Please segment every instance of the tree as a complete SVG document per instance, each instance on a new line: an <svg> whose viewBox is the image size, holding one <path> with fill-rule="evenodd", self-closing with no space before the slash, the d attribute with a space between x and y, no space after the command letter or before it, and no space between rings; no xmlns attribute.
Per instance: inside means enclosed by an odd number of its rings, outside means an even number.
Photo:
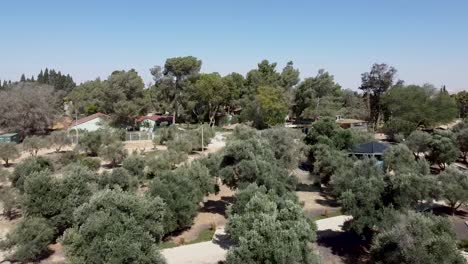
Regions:
<svg viewBox="0 0 468 264"><path fill-rule="evenodd" d="M47 147L48 143L46 139L42 137L34 136L29 137L25 138L22 145L24 150L29 152L31 156L37 156L39 150L44 148Z"/></svg>
<svg viewBox="0 0 468 264"><path fill-rule="evenodd" d="M231 213L227 226L227 233L238 243L229 250L227 257L227 263L231 264L250 263L317 263L317 260L310 249L309 244L315 240L315 228L312 222L306 218L300 206L294 200L285 200L281 203L276 203L274 199L269 195L261 191L256 191L251 198L245 197L240 200L248 199L243 210Z"/></svg>
<svg viewBox="0 0 468 264"><path fill-rule="evenodd" d="M173 113L173 125L176 121L176 116L178 116L182 103L184 92L186 91L188 79L197 76L200 70L202 62L193 56L189 56L185 57L176 57L167 59L164 66L164 70L161 71L161 67L156 66L150 70L156 83L155 88L158 97L167 102L169 109L171 109Z"/></svg>
<svg viewBox="0 0 468 264"><path fill-rule="evenodd" d="M97 130L99 131L86 132L81 134L78 144L78 149L84 150L88 155L92 156L96 156L101 148L104 136L104 132Z"/></svg>
<svg viewBox="0 0 468 264"><path fill-rule="evenodd" d="M122 263L141 263L145 264L154 263L159 264L165 262L156 245L161 240L163 233L163 219L165 211L164 203L158 198L141 197L137 195L115 190L104 190L94 194L89 201L78 208L73 215L74 219L74 225L64 233L63 242L68 259L73 263L88 263L92 264L103 263L117 264Z"/></svg>
<svg viewBox="0 0 468 264"><path fill-rule="evenodd" d="M196 112L197 107L203 109L203 114L208 114L209 121L209 125L212 126L215 124L215 118L217 113L225 107L223 106L229 104L226 100L227 87L224 82L222 77L217 73L213 73L209 74L200 74L197 80L188 93L191 93L191 100L194 100L198 106L194 106L193 112Z"/></svg>
<svg viewBox="0 0 468 264"><path fill-rule="evenodd" d="M459 170L455 168L450 167L438 176L441 183L442 183L441 188L442 197L447 201L452 210L452 214L455 214L456 210L464 203L468 202L468 174Z"/></svg>
<svg viewBox="0 0 468 264"><path fill-rule="evenodd" d="M412 85L406 86L395 86L388 90L382 100L382 104L386 109L386 120L400 120L400 122L409 123L412 130L406 131L407 130L396 131L404 133L406 137L414 130L419 127L432 127L436 125L451 122L456 116L457 111L455 101L450 97L446 91L442 90L438 91L434 86L428 84L421 86ZM390 128L395 127L395 124L385 124Z"/></svg>
<svg viewBox="0 0 468 264"><path fill-rule="evenodd" d="M0 159L1 159L5 162L5 166L8 167L9 165L9 161L18 158L20 155L15 143L0 143Z"/></svg>
<svg viewBox="0 0 468 264"><path fill-rule="evenodd" d="M386 150L383 155L384 167L385 171L402 172L414 171L417 165L415 158L413 154L406 145L402 144L397 145L393 146Z"/></svg>
<svg viewBox="0 0 468 264"><path fill-rule="evenodd" d="M346 154L340 151L336 150L329 146L324 144L318 144L313 146L311 151L313 152L314 161L313 166L313 172L319 176L322 184L326 185L330 182L331 176L335 174L339 170L345 167L352 165L350 159L348 159Z"/></svg>
<svg viewBox="0 0 468 264"><path fill-rule="evenodd" d="M409 149L413 152L415 157L417 158L419 157L419 153L425 153L429 151L429 145L431 141L432 137L429 133L417 130L411 133L408 137L404 143L407 145Z"/></svg>
<svg viewBox="0 0 468 264"><path fill-rule="evenodd" d="M341 90L341 86L334 81L334 76L322 69L320 69L315 77L303 79L305 80L299 84L295 90L293 111L296 117L313 118L317 118L321 116L335 116L340 109L339 103Z"/></svg>
<svg viewBox="0 0 468 264"><path fill-rule="evenodd" d="M28 217L23 219L12 233L7 236L7 240L5 241L3 246L7 248L14 248L14 253L9 259L16 261L26 262L38 260L48 255L49 253L48 245L54 240L54 229L50 225L46 219L33 217Z"/></svg>
<svg viewBox="0 0 468 264"><path fill-rule="evenodd" d="M454 236L451 225L449 221L441 217L430 215L425 215L409 211L399 216L396 224L384 227L382 232L376 235L373 241L371 249L371 255L374 262L379 263L395 264L404 263L426 263L430 264L447 263L466 263L456 246L455 234Z"/></svg>
<svg viewBox="0 0 468 264"><path fill-rule="evenodd" d="M15 215L15 211L18 207L18 195L15 189L10 187L2 187L0 190L0 201L2 202L3 210L3 214L6 218L11 220ZM2 173L0 170L0 174Z"/></svg>
<svg viewBox="0 0 468 264"><path fill-rule="evenodd" d="M152 180L149 187L149 194L153 197L160 197L165 203L167 207L166 213L164 216L164 229L166 234L176 230L189 226L191 224L199 206L198 204L202 201L203 194L194 180L191 179L180 169L172 171L164 171L159 173L158 177Z"/></svg>
<svg viewBox="0 0 468 264"><path fill-rule="evenodd" d="M283 124L287 115L288 111L288 103L283 93L280 88L269 86L262 86L258 88L256 97L255 97L257 107L256 112L259 118L255 119L257 127L261 128L267 126L273 126L279 124Z"/></svg>
<svg viewBox="0 0 468 264"><path fill-rule="evenodd" d="M294 68L293 66L293 62L289 61L285 67L283 69L280 75L280 85L285 91L286 92L291 92L291 90L294 86L298 84L300 80L299 76L300 74L299 70Z"/></svg>
<svg viewBox="0 0 468 264"><path fill-rule="evenodd" d="M54 147L56 152L58 153L63 147L71 144L71 142L67 135L68 134L64 131L53 131L48 138L49 141L52 147Z"/></svg>
<svg viewBox="0 0 468 264"><path fill-rule="evenodd" d="M0 116L0 126L6 130L17 131L20 135L22 137L34 134L38 134L46 132L49 127L51 127L54 116L58 109L59 104L57 98L53 92L53 88L47 85L41 85L34 83L27 82L16 84L9 89L0 91L0 112L2 113Z"/></svg>
<svg viewBox="0 0 468 264"><path fill-rule="evenodd" d="M127 152L122 142L120 141L115 141L108 144L102 145L99 150L99 156L103 158L105 160L110 161L111 168L112 167L114 167L119 164L124 160L127 155Z"/></svg>
<svg viewBox="0 0 468 264"><path fill-rule="evenodd" d="M26 82L26 78L24 74L22 74L20 80L20 82Z"/></svg>
<svg viewBox="0 0 468 264"><path fill-rule="evenodd" d="M428 158L433 164L438 164L441 169L445 169L446 164L450 164L456 160L459 155L459 152L454 143L452 139L442 135L434 134L429 145L430 150Z"/></svg>
<svg viewBox="0 0 468 264"><path fill-rule="evenodd" d="M272 149L276 160L277 160L288 169L291 169L297 166L298 164L305 156L307 149L306 145L303 142L304 136L301 132L297 130L293 130L285 128L278 127L274 127L266 130L261 131L260 137L264 139L270 145L271 151Z"/></svg>
<svg viewBox="0 0 468 264"><path fill-rule="evenodd" d="M363 73L361 77L362 85L358 88L364 91L364 95L366 96L371 120L375 127L379 121L383 110L382 107L381 98L393 84L394 80L397 70L393 67L389 66L386 64L376 64L378 63L372 65L370 72Z"/></svg>
<svg viewBox="0 0 468 264"><path fill-rule="evenodd" d="M115 168L111 173L105 172L100 176L98 181L102 188L106 188L113 189L119 188L124 191L133 191L138 187L136 179L132 177L126 169L122 168Z"/></svg>
<svg viewBox="0 0 468 264"><path fill-rule="evenodd" d="M90 184L93 181L95 181L95 174L88 169L77 165L73 165L64 169L64 176L60 179L53 177L49 171L43 171L35 174L26 179L24 186L24 195L22 198L22 203L23 213L27 216L43 217L49 221L57 231L56 235L61 235L63 231L71 226L73 211L90 198L93 189Z"/></svg>
<svg viewBox="0 0 468 264"><path fill-rule="evenodd" d="M468 92L464 91L461 91L454 95L455 100L457 103L459 113L459 117L464 118L467 116L468 110Z"/></svg>
<svg viewBox="0 0 468 264"><path fill-rule="evenodd" d="M40 157L30 157L24 160L17 164L13 173L10 178L13 187L15 187L22 192L23 190L24 183L26 179L31 177L35 173L46 171L53 171L53 166L51 161L43 157L39 156Z"/></svg>
<svg viewBox="0 0 468 264"><path fill-rule="evenodd" d="M460 150L462 154L465 161L468 154L468 128L465 128L457 133L456 136L457 142Z"/></svg>
<svg viewBox="0 0 468 264"><path fill-rule="evenodd" d="M112 114L113 123L123 127L128 126L133 126L136 118L145 111L146 103L144 97L144 83L142 79L134 69L127 71L114 71L108 78L103 90L103 106L106 113Z"/></svg>
<svg viewBox="0 0 468 264"><path fill-rule="evenodd" d="M122 167L128 171L131 175L136 177L140 179L143 179L144 175L145 164L145 160L143 156L133 154L124 159L124 160L122 164Z"/></svg>

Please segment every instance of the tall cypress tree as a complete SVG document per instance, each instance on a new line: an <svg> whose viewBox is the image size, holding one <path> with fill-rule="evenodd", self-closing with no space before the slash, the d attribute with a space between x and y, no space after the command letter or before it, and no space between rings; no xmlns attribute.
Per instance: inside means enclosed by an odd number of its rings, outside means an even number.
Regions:
<svg viewBox="0 0 468 264"><path fill-rule="evenodd" d="M39 74L38 73L37 81L40 83L44 83L44 80L42 68Z"/></svg>
<svg viewBox="0 0 468 264"><path fill-rule="evenodd" d="M24 73L21 75L20 82L26 82L26 79Z"/></svg>
<svg viewBox="0 0 468 264"><path fill-rule="evenodd" d="M43 79L43 83L48 84L49 82L49 71L47 67L44 72Z"/></svg>

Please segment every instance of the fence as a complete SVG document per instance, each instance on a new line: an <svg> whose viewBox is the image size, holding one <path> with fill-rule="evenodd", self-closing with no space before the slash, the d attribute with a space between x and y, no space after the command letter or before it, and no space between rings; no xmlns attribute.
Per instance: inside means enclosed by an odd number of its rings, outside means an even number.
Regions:
<svg viewBox="0 0 468 264"><path fill-rule="evenodd" d="M126 134L125 141L132 141L149 140L153 140L155 136L155 134L150 132L127 132Z"/></svg>

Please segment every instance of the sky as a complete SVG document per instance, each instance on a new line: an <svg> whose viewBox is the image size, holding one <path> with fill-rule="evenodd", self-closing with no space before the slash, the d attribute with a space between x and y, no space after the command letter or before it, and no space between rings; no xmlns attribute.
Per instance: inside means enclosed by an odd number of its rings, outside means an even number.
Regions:
<svg viewBox="0 0 468 264"><path fill-rule="evenodd" d="M398 69L398 78L409 84L431 83L438 87L444 84L451 92L468 89L468 0L372 0L328 0L318 1L235 0L161 1L77 0L73 1L53 0L0 0L0 79L18 80L23 72L27 76L36 75L43 68L53 68L72 75L77 83L97 78L106 79L113 70L136 69L147 84L152 80L149 69L155 65L164 65L166 58L192 55L202 60L202 72L218 72L224 75L233 72L246 73L264 59L277 63L279 72L289 60L300 70L302 78L315 76L318 70L323 68L335 76L335 80L344 88L357 89L360 84L361 73L368 71L373 63L386 63Z"/></svg>

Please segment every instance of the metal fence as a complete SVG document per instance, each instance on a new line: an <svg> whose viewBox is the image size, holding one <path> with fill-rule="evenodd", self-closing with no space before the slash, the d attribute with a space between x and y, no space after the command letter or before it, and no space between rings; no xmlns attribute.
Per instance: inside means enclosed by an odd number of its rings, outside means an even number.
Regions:
<svg viewBox="0 0 468 264"><path fill-rule="evenodd" d="M132 141L149 140L153 140L155 136L155 134L151 132L127 132L126 134L125 141Z"/></svg>

